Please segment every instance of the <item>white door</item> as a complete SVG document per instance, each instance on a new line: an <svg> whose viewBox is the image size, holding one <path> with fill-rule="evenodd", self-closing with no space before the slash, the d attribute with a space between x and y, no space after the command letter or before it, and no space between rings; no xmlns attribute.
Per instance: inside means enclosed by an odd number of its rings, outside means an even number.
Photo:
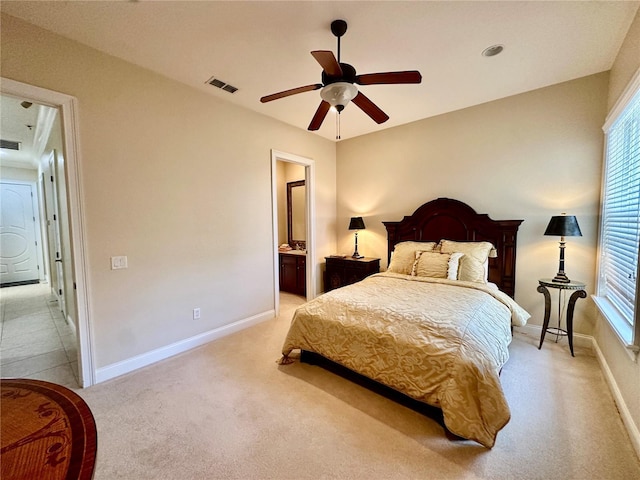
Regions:
<svg viewBox="0 0 640 480"><path fill-rule="evenodd" d="M33 205L33 191L31 185L0 182L0 284L27 283L31 282L35 283L39 281L38 258L36 245L35 215Z"/></svg>

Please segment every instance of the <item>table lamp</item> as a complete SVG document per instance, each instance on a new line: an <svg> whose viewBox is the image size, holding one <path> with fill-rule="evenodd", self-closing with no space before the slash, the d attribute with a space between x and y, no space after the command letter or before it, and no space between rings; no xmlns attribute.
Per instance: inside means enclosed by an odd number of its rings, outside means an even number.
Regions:
<svg viewBox="0 0 640 480"><path fill-rule="evenodd" d="M552 217L543 235L560 236L559 249L560 247L559 266L558 274L552 279L553 282L564 283L570 283L570 280L567 276L564 270L564 264L565 236L583 236L575 216L568 216L564 213L559 216L552 216Z"/></svg>
<svg viewBox="0 0 640 480"><path fill-rule="evenodd" d="M360 255L358 251L358 231L366 228L362 217L351 217L349 226L349 230L355 230L355 248L352 257L357 259L364 258L364 256Z"/></svg>

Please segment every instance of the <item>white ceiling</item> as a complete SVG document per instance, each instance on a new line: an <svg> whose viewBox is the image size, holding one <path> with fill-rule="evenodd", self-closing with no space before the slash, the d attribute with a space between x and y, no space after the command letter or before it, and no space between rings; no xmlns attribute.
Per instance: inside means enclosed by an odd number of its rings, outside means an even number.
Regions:
<svg viewBox="0 0 640 480"><path fill-rule="evenodd" d="M159 2L143 1L35 2L2 0L1 11L159 73L220 98L306 130L321 99L317 90L262 104L259 100L262 96L300 86L321 82L321 68L309 53L313 50L336 50L336 39L329 30L331 21L340 18L348 21L348 31L341 41L341 61L352 64L359 74L418 69L424 78L420 85L371 85L359 89L390 116L390 120L379 126L354 105L349 105L341 115L342 140L610 69L640 3L636 1L499 1L495 2L421 1L335 1L253 2L183 1ZM240 89L233 95L205 83L212 75ZM335 140L335 120L330 112L318 134ZM494 44L504 44L504 53L494 57L483 57L480 52Z"/></svg>
<svg viewBox="0 0 640 480"><path fill-rule="evenodd" d="M20 150L0 149L0 166L8 166L33 169L37 168L37 164L35 160L34 143L36 128L38 122L39 108L38 104L32 104L27 109L20 105L23 100L1 95L0 100L0 136L3 140L7 140L20 143Z"/></svg>

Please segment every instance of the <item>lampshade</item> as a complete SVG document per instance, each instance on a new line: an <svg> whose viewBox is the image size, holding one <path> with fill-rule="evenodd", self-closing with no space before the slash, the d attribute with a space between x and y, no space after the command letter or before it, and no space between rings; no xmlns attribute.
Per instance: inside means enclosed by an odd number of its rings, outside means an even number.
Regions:
<svg viewBox="0 0 640 480"><path fill-rule="evenodd" d="M320 93L321 98L337 109L340 113L346 106L358 93L358 89L354 84L346 82L336 82L323 87Z"/></svg>
<svg viewBox="0 0 640 480"><path fill-rule="evenodd" d="M351 217L349 226L349 230L362 230L366 228L362 217Z"/></svg>
<svg viewBox="0 0 640 480"><path fill-rule="evenodd" d="M543 235L554 236L583 236L575 216L560 215L562 216L552 216L552 217Z"/></svg>

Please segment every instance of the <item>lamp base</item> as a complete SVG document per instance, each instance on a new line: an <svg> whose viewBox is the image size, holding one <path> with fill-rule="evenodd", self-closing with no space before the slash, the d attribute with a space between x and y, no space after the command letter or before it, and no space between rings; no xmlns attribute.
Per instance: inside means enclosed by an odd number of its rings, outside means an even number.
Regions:
<svg viewBox="0 0 640 480"><path fill-rule="evenodd" d="M355 241L354 248L354 252L352 256L352 258L356 259L360 259L365 257L364 256L359 254L358 249L358 232L356 229L354 237Z"/></svg>
<svg viewBox="0 0 640 480"><path fill-rule="evenodd" d="M570 283L570 279L563 273L558 273L552 280L552 282L557 283Z"/></svg>
<svg viewBox="0 0 640 480"><path fill-rule="evenodd" d="M558 271L556 275L552 280L552 282L559 283L566 283L566 284L570 283L570 280L565 273L564 269L565 267L565 260L564 256L565 246L564 236L561 236L559 248L559 267Z"/></svg>

